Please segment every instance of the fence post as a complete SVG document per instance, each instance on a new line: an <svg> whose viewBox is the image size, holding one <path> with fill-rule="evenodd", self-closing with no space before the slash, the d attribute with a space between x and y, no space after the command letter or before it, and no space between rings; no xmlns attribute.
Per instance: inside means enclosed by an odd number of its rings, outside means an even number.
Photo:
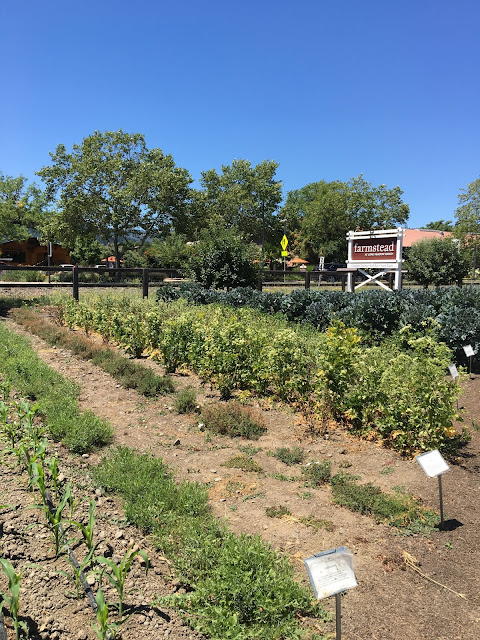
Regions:
<svg viewBox="0 0 480 640"><path fill-rule="evenodd" d="M73 296L76 301L79 301L79 288L78 271L78 267L74 265L72 270L73 276Z"/></svg>
<svg viewBox="0 0 480 640"><path fill-rule="evenodd" d="M259 274L257 277L257 290L261 292L263 288L263 281L262 274Z"/></svg>
<svg viewBox="0 0 480 640"><path fill-rule="evenodd" d="M309 271L306 271L305 274L305 288L306 290L310 289L310 277L311 275Z"/></svg>
<svg viewBox="0 0 480 640"><path fill-rule="evenodd" d="M149 270L143 267L142 272L142 297L144 298L148 298L148 294L149 274Z"/></svg>

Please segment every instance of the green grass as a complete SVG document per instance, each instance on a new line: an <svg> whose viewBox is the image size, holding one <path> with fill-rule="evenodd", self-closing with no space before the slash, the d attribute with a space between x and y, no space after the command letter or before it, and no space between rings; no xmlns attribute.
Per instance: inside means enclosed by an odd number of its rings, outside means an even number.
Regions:
<svg viewBox="0 0 480 640"><path fill-rule="evenodd" d="M302 475L305 481L305 486L310 487L317 487L325 484L330 481L331 473L331 462L328 460L323 462L315 461L306 464L302 469Z"/></svg>
<svg viewBox="0 0 480 640"><path fill-rule="evenodd" d="M69 450L75 453L85 453L111 442L113 438L113 430L107 422L94 415L91 411L81 412L78 407L77 398L79 390L77 386L64 378L40 360L27 339L16 335L0 324L0 371L22 395L31 400L38 402L40 413L44 416L47 427L53 439L63 441Z"/></svg>
<svg viewBox="0 0 480 640"><path fill-rule="evenodd" d="M186 593L163 598L157 602L160 606L169 605L181 613L191 627L215 640L233 639L240 640L274 640L289 638L312 637L302 627L301 616L324 616L318 604L313 604L310 589L301 586L293 579L293 569L288 560L271 549L259 536L235 535L212 516L207 504L208 495L205 487L196 483L176 483L171 472L161 460L122 447L111 452L95 470L95 481L109 492L115 492L122 496L127 516L130 521L153 535L156 545L172 563L179 579L186 587Z"/></svg>

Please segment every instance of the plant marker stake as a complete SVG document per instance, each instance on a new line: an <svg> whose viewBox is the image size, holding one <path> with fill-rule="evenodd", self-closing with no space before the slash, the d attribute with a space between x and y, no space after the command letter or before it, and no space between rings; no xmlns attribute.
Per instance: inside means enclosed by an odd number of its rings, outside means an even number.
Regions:
<svg viewBox="0 0 480 640"><path fill-rule="evenodd" d="M416 460L420 465L425 473L429 477L438 477L440 510L440 517L441 519L439 527L440 531L444 529L443 499L442 481L441 478L444 473L449 470L449 467L439 451L437 449L416 456Z"/></svg>
<svg viewBox="0 0 480 640"><path fill-rule="evenodd" d="M339 593L335 595L336 601L336 640L341 640L341 593Z"/></svg>
<svg viewBox="0 0 480 640"><path fill-rule="evenodd" d="M306 566L310 581L316 598L321 599L328 597L335 596L336 602L336 640L341 640L341 596L349 589L356 587L357 583L353 567L353 555L344 547L339 547L322 552L314 555L304 561Z"/></svg>
<svg viewBox="0 0 480 640"><path fill-rule="evenodd" d="M442 474L441 474L439 475L438 476L439 494L440 510L440 515L441 519L440 524L440 529L443 530L444 526L443 502L442 480Z"/></svg>

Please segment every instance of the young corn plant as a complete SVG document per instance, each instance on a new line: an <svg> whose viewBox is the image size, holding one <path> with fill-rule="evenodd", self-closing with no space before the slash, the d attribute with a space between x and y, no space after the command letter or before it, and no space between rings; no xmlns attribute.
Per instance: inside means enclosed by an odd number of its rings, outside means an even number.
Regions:
<svg viewBox="0 0 480 640"><path fill-rule="evenodd" d="M92 629L93 629L98 640L112 640L118 636L119 623L109 623L108 619L109 615L108 609L108 605L105 601L104 595L102 590L98 589L95 600L97 605L96 616L98 625L91 622Z"/></svg>
<svg viewBox="0 0 480 640"><path fill-rule="evenodd" d="M118 593L118 609L120 620L123 616L123 607L125 582L132 563L136 556L140 556L144 560L146 567L146 575L148 574L149 562L147 554L143 551L139 550L134 551L129 548L118 565L111 559L100 556L95 559L101 565L106 565L102 571L100 577L100 583L104 575Z"/></svg>
<svg viewBox="0 0 480 640"><path fill-rule="evenodd" d="M23 459L22 460L29 477L28 488L33 490L33 464L40 462L42 468L44 468L46 451L48 443L45 438L35 446L32 452L29 445L24 441L18 446L19 452Z"/></svg>
<svg viewBox="0 0 480 640"><path fill-rule="evenodd" d="M0 557L0 567L8 579L8 592L0 592L0 614L4 607L8 607L9 614L14 628L16 640L19 640L22 630L27 637L28 635L28 628L25 622L19 620L20 589L21 579L21 573L16 574L13 566L6 560Z"/></svg>
<svg viewBox="0 0 480 640"><path fill-rule="evenodd" d="M96 504L94 500L90 500L89 515L87 523L86 525L81 522L72 520L70 524L75 527L78 528L82 535L83 540L89 551L93 553L95 547L94 542L95 513Z"/></svg>

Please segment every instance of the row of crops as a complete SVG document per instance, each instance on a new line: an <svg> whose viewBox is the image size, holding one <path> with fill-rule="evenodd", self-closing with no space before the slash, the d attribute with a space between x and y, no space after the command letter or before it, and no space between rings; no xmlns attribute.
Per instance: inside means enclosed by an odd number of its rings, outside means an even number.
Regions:
<svg viewBox="0 0 480 640"><path fill-rule="evenodd" d="M436 447L452 454L467 437L465 433L458 434L452 426L458 387L446 378L445 373L452 358L451 350L439 340L427 321L418 332L409 324L378 341L363 338L364 332L358 327L348 326L334 314L326 331L320 331L310 323L294 323L278 314L273 316L247 306L236 308L220 304L197 305L184 299L154 302L104 295L88 298L80 304L68 299L61 304L62 319L71 327L78 326L98 333L135 355L148 354L162 362L169 373L183 367L195 371L202 380L213 382L227 399L236 390L276 398L323 420L331 418L342 421L354 432L382 439L387 445L407 454Z"/></svg>
<svg viewBox="0 0 480 640"><path fill-rule="evenodd" d="M246 288L224 291L205 289L192 282L179 287L165 286L157 291L158 300L170 301L182 298L193 304L226 304L236 308L249 307L268 314L281 314L290 321L308 323L323 331L336 319L343 321L346 325L357 329L365 342L374 343L392 335L403 327L409 325L416 331L424 331L426 322L432 328L438 340L446 343L452 350L456 363L465 364L463 346L470 343L476 351L480 345L480 288L475 286L441 288L434 290L419 290L407 289L390 293L378 290L353 294L310 290L295 290L289 295L279 292L261 292Z"/></svg>

